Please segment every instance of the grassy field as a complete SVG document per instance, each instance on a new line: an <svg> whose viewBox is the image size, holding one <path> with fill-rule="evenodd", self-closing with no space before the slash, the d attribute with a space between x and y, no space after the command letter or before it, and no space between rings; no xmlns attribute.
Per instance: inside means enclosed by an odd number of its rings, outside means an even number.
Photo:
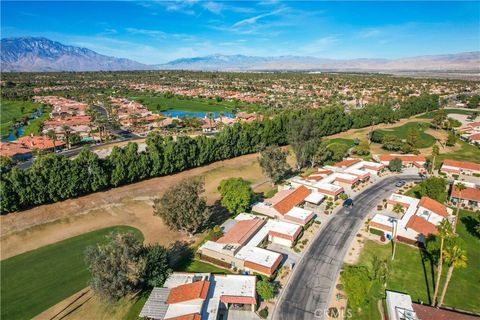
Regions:
<svg viewBox="0 0 480 320"><path fill-rule="evenodd" d="M88 285L90 276L84 261L84 252L87 247L105 241L105 236L113 231L132 232L139 238L143 240L143 236L138 229L124 226L118 226L99 230L81 235L10 258L1 262L1 315L2 319L29 319L77 292Z"/></svg>
<svg viewBox="0 0 480 320"><path fill-rule="evenodd" d="M442 162L446 159L456 160L461 161L468 161L473 162L480 163L480 148L476 146L471 145L467 143L462 140L458 140L457 143L460 147L460 149L453 152L446 153L442 153L442 150L440 150L440 155L436 157L435 168L440 168Z"/></svg>
<svg viewBox="0 0 480 320"><path fill-rule="evenodd" d="M478 291L480 287L480 238L472 233L472 218L475 213L462 210L460 214L460 222L457 229L459 236L463 239L468 258L468 268L455 270L446 294L444 306L480 313L480 306L474 297L478 297ZM395 259L390 266L390 272L387 284L387 289L402 292L409 294L414 302L422 301L428 305L433 297L435 269L428 259L423 259L421 249L403 244L398 244ZM390 261L392 249L391 244L381 245L369 240L363 250L358 264L370 267L374 256ZM376 319L380 317L376 300L371 302L355 315L354 319ZM444 268L442 286L445 280L447 269Z"/></svg>
<svg viewBox="0 0 480 320"><path fill-rule="evenodd" d="M41 133L41 127L44 121L45 121L50 118L49 117L49 113L51 112L51 106L47 106L43 108L43 114L39 117L35 119L30 121L28 125L24 128L24 136L33 134L34 135L40 135Z"/></svg>
<svg viewBox="0 0 480 320"><path fill-rule="evenodd" d="M31 115L33 111L34 111L40 107L40 105L29 101L20 101L4 100L0 102L0 111L1 115L0 128L0 135L3 136L8 135L11 127L13 126L15 122Z"/></svg>
<svg viewBox="0 0 480 320"><path fill-rule="evenodd" d="M336 138L327 140L329 143L329 144L338 143L347 145L350 148L355 146L355 141L352 139L339 138Z"/></svg>
<svg viewBox="0 0 480 320"><path fill-rule="evenodd" d="M475 110L471 110L455 109L445 109L446 113L449 114L457 114L468 115L473 114L474 111L475 113ZM436 112L437 111L432 111L419 116L418 117L418 118L427 119L431 119Z"/></svg>
<svg viewBox="0 0 480 320"><path fill-rule="evenodd" d="M408 130L412 128L417 128L419 132L418 144L417 147L420 148L427 148L432 146L435 142L435 138L432 136L424 132L430 125L426 123L413 122L409 122L401 126L389 129L385 129L379 130L385 134L392 134L402 139L406 139Z"/></svg>
<svg viewBox="0 0 480 320"><path fill-rule="evenodd" d="M128 97L145 105L150 111L155 112L174 110L192 112L217 112L232 111L233 107L233 104L228 102L217 102L214 100L194 99L188 100L187 99L183 100L176 98L167 98L163 96L152 96L142 95L140 96L134 96Z"/></svg>

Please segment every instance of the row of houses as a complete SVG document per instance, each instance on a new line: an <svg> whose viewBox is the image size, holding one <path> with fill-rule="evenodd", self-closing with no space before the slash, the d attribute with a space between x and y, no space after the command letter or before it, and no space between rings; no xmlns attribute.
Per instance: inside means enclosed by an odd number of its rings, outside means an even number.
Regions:
<svg viewBox="0 0 480 320"><path fill-rule="evenodd" d="M181 273L175 272L169 276L162 287L155 287L148 298L139 315L142 318L164 320L162 319L179 320L214 320L227 318L229 309L248 311L253 312L256 308L257 303L256 286L256 276L242 275L224 275L205 273Z"/></svg>
<svg viewBox="0 0 480 320"><path fill-rule="evenodd" d="M12 142L0 142L0 155L6 157L10 158L13 160L25 160L31 158L34 151L51 151L57 148L63 148L66 144L62 141L54 141L44 136L23 136Z"/></svg>
<svg viewBox="0 0 480 320"><path fill-rule="evenodd" d="M476 121L478 122L474 122L468 123L464 126L455 130L460 133L460 137L464 140L474 145L480 145L480 121Z"/></svg>
<svg viewBox="0 0 480 320"><path fill-rule="evenodd" d="M450 189L450 201L455 205L459 203L463 207L479 210L480 206L480 164L466 161L446 160L443 163L439 171L454 179ZM465 189L461 190L455 186L460 183L464 185ZM467 177L471 177L469 181L465 181ZM463 180L457 180L461 178Z"/></svg>

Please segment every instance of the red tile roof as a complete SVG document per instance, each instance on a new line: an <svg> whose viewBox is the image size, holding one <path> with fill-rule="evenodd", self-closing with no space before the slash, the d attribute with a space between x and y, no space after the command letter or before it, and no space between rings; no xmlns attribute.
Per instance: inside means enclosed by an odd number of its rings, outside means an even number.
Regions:
<svg viewBox="0 0 480 320"><path fill-rule="evenodd" d="M272 207L277 210L280 214L284 215L289 211L295 206L301 203L311 192L311 191L303 185L299 187L293 192L277 203Z"/></svg>
<svg viewBox="0 0 480 320"><path fill-rule="evenodd" d="M201 299L205 300L206 299L210 283L209 281L198 281L189 284L181 285L177 287L171 289L169 295L167 299L167 304L172 304L179 303L196 299Z"/></svg>
<svg viewBox="0 0 480 320"><path fill-rule="evenodd" d="M460 198L466 200L480 201L480 189L472 188L467 188L461 191L461 198L460 195L460 191L455 187L452 188L451 196L456 198Z"/></svg>
<svg viewBox="0 0 480 320"><path fill-rule="evenodd" d="M13 157L16 155L27 154L31 152L31 150L25 146L21 144L5 142L0 142L0 155L2 156L9 157Z"/></svg>
<svg viewBox="0 0 480 320"><path fill-rule="evenodd" d="M171 318L165 319L166 320L201 320L201 315L198 313L193 313L191 314L183 315Z"/></svg>
<svg viewBox="0 0 480 320"><path fill-rule="evenodd" d="M426 209L446 218L448 217L448 212L446 206L426 196L425 196L423 197L422 197L418 205L419 206L426 208Z"/></svg>
<svg viewBox="0 0 480 320"><path fill-rule="evenodd" d="M477 141L480 140L480 133L475 133L477 134L473 134L469 136L468 137L469 140Z"/></svg>
<svg viewBox="0 0 480 320"><path fill-rule="evenodd" d="M478 316L469 315L457 312L443 309L439 309L434 307L413 303L412 306L418 318L424 320L479 320Z"/></svg>
<svg viewBox="0 0 480 320"><path fill-rule="evenodd" d="M419 233L424 235L425 236L429 236L427 235L432 234L437 235L438 231L435 225L416 215L413 215L409 220L407 223L406 227L414 230Z"/></svg>
<svg viewBox="0 0 480 320"><path fill-rule="evenodd" d="M49 149L53 149L54 145L54 142L48 138L44 136L27 136L19 138L15 142L15 143L24 145L25 146L30 149L38 149L42 150ZM55 146L58 147L63 146L66 144L64 142L60 141L55 141Z"/></svg>
<svg viewBox="0 0 480 320"><path fill-rule="evenodd" d="M449 160L444 160L443 165L461 168L470 170L479 171L480 171L480 164L472 162L463 161Z"/></svg>
<svg viewBox="0 0 480 320"><path fill-rule="evenodd" d="M235 296L226 295L222 295L220 298L220 301L224 303L244 304L256 304L256 300L255 297Z"/></svg>
<svg viewBox="0 0 480 320"><path fill-rule="evenodd" d="M234 243L243 244L247 242L265 223L265 221L256 217L255 219L238 221L231 229L215 242L220 243Z"/></svg>
<svg viewBox="0 0 480 320"><path fill-rule="evenodd" d="M342 161L335 164L333 165L336 167L348 167L352 166L352 165L360 162L362 160L358 159L346 159Z"/></svg>

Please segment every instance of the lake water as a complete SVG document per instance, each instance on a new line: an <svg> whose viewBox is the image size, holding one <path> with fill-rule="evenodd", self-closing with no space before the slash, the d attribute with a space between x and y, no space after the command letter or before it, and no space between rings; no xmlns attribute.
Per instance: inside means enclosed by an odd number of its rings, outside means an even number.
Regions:
<svg viewBox="0 0 480 320"><path fill-rule="evenodd" d="M18 129L17 127L17 136L12 132L7 136L3 138L0 139L0 141L5 142L9 142L14 141L20 137L23 136L24 132L24 131L23 127L19 127Z"/></svg>
<svg viewBox="0 0 480 320"><path fill-rule="evenodd" d="M193 112L174 110L170 110L161 112L164 115L168 117L189 117L204 118L210 113L206 112ZM224 113L223 111L223 115L230 118L235 118L235 116L233 113L225 111ZM220 116L220 112L210 112L212 113L214 118L218 118Z"/></svg>

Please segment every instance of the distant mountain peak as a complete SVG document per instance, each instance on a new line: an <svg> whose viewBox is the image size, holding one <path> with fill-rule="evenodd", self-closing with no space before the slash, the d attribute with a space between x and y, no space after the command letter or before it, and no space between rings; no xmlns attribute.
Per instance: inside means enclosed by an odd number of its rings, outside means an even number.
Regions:
<svg viewBox="0 0 480 320"><path fill-rule="evenodd" d="M43 37L19 37L15 38L5 38L1 40L1 63L2 71L25 71L29 72L34 71L97 71L101 70L105 71L136 70L151 69L151 67L131 60L106 56L97 53L89 49L66 45Z"/></svg>

